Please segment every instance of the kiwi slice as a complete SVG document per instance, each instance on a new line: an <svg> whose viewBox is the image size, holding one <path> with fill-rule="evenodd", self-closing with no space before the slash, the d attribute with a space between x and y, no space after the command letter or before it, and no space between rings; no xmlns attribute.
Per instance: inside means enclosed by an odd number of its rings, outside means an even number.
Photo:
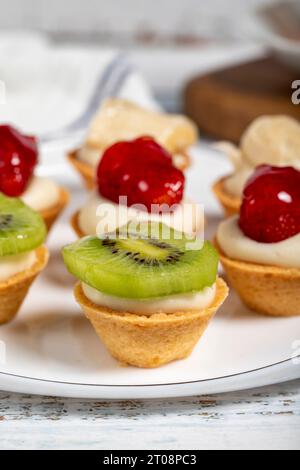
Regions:
<svg viewBox="0 0 300 470"><path fill-rule="evenodd" d="M184 235L177 231L168 229L170 238L155 237L144 232L129 232L127 238L119 236L125 231L121 229L115 238L109 235L105 238L87 237L67 246L63 250L64 261L70 273L86 284L106 294L119 297L143 299L155 298L182 293L197 292L214 284L217 274L218 256L216 251L209 242L205 242L202 248L198 250L186 249L191 240L187 240ZM164 228L163 224L157 224L160 230Z"/></svg>
<svg viewBox="0 0 300 470"><path fill-rule="evenodd" d="M40 215L24 204L20 199L7 197L0 192L0 256L14 255L30 251L43 244L46 237L46 228L43 220Z"/></svg>

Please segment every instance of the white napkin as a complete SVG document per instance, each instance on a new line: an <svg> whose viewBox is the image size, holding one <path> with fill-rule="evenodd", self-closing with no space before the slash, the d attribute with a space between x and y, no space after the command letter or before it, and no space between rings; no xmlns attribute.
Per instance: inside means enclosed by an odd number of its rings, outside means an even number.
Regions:
<svg viewBox="0 0 300 470"><path fill-rule="evenodd" d="M90 97L99 78L119 52L118 50L69 46L60 47L54 45L43 36L31 33L12 33L0 33L0 80L4 83L6 92L5 103L0 102L0 122L6 122L14 124L24 131L39 134L59 129L70 123L84 111ZM157 104L154 99L147 84L139 72L134 70L127 78L119 91L118 96L129 99L148 108L156 108Z"/></svg>

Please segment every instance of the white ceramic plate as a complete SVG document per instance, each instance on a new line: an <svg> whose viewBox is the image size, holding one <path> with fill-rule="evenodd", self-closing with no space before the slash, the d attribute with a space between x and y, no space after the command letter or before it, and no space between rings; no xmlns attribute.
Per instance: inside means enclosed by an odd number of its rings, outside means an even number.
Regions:
<svg viewBox="0 0 300 470"><path fill-rule="evenodd" d="M6 359L0 366L0 389L9 391L62 396L96 398L145 398L182 396L229 391L265 385L300 377L299 343L300 335L300 318L274 319L258 315L246 309L233 292L210 326L191 356L186 360L176 362L158 369L147 370L122 366L110 357L73 299L72 288L74 281L67 273L62 263L60 252L61 246L76 239L68 225L68 217L84 200L85 194L77 177L60 156L62 160L54 160L55 165L44 166L41 171L50 174L73 191L72 204L51 235L49 242L52 256L48 268L34 285L15 322L0 328L1 349L6 348ZM209 224L208 237L212 235L219 220L221 213L210 190L210 186L215 179L229 170L226 159L205 147L194 151L194 166L189 172L188 192L195 200L205 203Z"/></svg>

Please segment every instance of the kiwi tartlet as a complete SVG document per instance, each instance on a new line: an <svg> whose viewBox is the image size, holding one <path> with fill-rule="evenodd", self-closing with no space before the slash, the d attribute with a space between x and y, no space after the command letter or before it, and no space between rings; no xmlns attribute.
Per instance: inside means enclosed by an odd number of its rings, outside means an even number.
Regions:
<svg viewBox="0 0 300 470"><path fill-rule="evenodd" d="M22 304L31 285L36 277L43 269L46 265L48 260L48 251L43 245L46 235L46 227L44 222L40 215L28 207L20 200L16 198L9 198L0 193L0 324L6 323L12 320L17 313Z"/></svg>
<svg viewBox="0 0 300 470"><path fill-rule="evenodd" d="M197 245L195 239L188 238L183 234L160 223L150 223L141 223L134 229L130 229L130 223L113 234L106 234L103 238L87 237L63 248L63 255L68 271L81 281L75 287L76 299L113 357L124 363L139 367L157 367L166 363L189 356L213 316L228 295L227 285L221 280L217 278L218 254L208 241Z"/></svg>

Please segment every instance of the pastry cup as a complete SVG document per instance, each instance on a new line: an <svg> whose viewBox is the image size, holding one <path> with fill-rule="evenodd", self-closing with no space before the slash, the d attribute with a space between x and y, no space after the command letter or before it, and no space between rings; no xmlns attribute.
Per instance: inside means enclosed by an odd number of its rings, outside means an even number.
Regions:
<svg viewBox="0 0 300 470"><path fill-rule="evenodd" d="M84 294L80 282L75 286L75 298L92 324L96 332L114 358L123 363L138 367L149 368L154 368L178 359L183 359L189 356L206 329L210 321L225 300L228 294L228 289L223 279L218 279L216 296L214 302L210 307L203 310L187 312L179 312L171 314L160 313L149 316L113 311L107 308L98 306L89 301Z"/></svg>
<svg viewBox="0 0 300 470"><path fill-rule="evenodd" d="M87 235L84 234L84 233L81 229L78 222L79 215L79 211L76 211L72 216L70 220L70 222L71 226L78 237L78 238L82 238Z"/></svg>
<svg viewBox="0 0 300 470"><path fill-rule="evenodd" d="M78 151L77 149L67 154L67 158L73 167L78 172L82 179L86 188L89 189L94 189L95 185L95 168L88 164L79 160L77 156Z"/></svg>
<svg viewBox="0 0 300 470"><path fill-rule="evenodd" d="M95 173L96 169L92 166L78 159L77 155L78 153L78 149L75 150L67 154L67 158L73 167L78 172L82 179L86 188L91 190L95 188ZM177 154L180 154L180 160L175 155L174 162L177 167L182 170L186 169L190 166L191 162L190 156L184 151Z"/></svg>
<svg viewBox="0 0 300 470"><path fill-rule="evenodd" d="M241 203L241 198L234 196L230 195L225 189L224 182L226 180L226 176L217 181L213 186L213 191L222 207L225 213L226 217L230 217L230 216L238 214L240 209Z"/></svg>
<svg viewBox="0 0 300 470"><path fill-rule="evenodd" d="M40 214L44 220L45 223L48 231L50 231L50 230L62 212L69 202L70 196L68 192L65 189L61 188L60 191L60 198L58 202L53 206L47 209L39 211Z"/></svg>
<svg viewBox="0 0 300 470"><path fill-rule="evenodd" d="M48 249L41 245L36 251L37 260L33 266L29 269L13 276L6 281L0 282L0 324L4 324L9 322L16 316L34 280L45 267L47 264L49 257Z"/></svg>
<svg viewBox="0 0 300 470"><path fill-rule="evenodd" d="M222 264L230 285L235 289L246 306L255 311L262 314L279 317L287 317L300 315L300 269L278 267L255 264L232 259L225 255L216 243L220 256L220 260Z"/></svg>

